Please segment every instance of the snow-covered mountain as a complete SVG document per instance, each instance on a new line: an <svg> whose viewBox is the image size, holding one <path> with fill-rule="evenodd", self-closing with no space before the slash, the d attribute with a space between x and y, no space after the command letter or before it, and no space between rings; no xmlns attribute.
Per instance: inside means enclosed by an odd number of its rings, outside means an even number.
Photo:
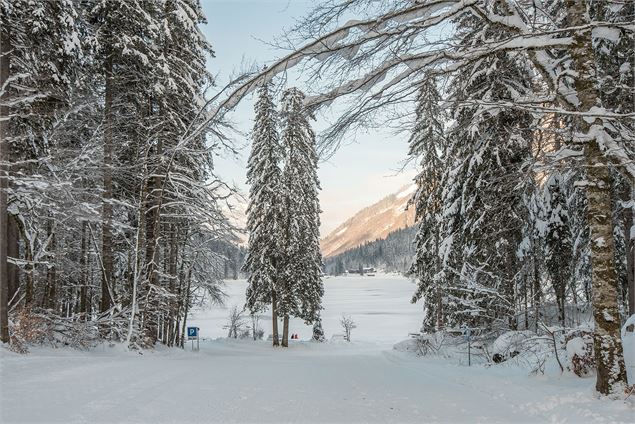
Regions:
<svg viewBox="0 0 635 424"><path fill-rule="evenodd" d="M406 209L408 201L416 189L416 185L412 184L404 187L398 192L388 196L374 204L361 210L326 236L321 242L322 254L326 257L335 255L369 241L385 238L389 233L414 224L414 208Z"/></svg>

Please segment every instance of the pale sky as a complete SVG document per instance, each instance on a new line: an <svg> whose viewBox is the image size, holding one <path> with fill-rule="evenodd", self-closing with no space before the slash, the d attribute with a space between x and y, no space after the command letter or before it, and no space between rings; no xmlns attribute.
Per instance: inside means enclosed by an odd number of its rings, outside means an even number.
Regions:
<svg viewBox="0 0 635 424"><path fill-rule="evenodd" d="M374 131L358 135L355 140L350 140L329 159L321 162L318 172L322 186L320 198L322 210L322 237L359 210L398 190L411 182L415 172L411 165L406 171L400 171L407 154L407 141L405 135L395 136L389 131ZM266 44L308 12L315 1L297 0L201 0L209 24L201 28L215 49L216 57L209 61L208 67L217 77L218 86L222 86L228 81L232 72L240 70L242 63L251 64L255 62L263 65L283 54ZM222 157L216 159L216 170L219 175L247 192L245 177L246 160L249 154L249 139L242 138L237 140L240 145L245 146L238 158ZM238 129L246 134L253 126L253 101L248 97L231 116ZM325 127L319 118L313 128Z"/></svg>

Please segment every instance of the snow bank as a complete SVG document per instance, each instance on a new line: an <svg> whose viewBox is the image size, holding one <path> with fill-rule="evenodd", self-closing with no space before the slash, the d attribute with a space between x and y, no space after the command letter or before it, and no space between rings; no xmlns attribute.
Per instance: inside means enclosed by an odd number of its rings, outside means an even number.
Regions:
<svg viewBox="0 0 635 424"><path fill-rule="evenodd" d="M622 329L621 335L624 353L624 357L627 373L628 383L632 385L635 384L635 314L629 317Z"/></svg>
<svg viewBox="0 0 635 424"><path fill-rule="evenodd" d="M118 348L87 352L64 349L35 350L31 355L1 354L0 423L62 422L67 423L327 423L342 422L353 423L492 422L561 422L578 423L601 422L632 422L632 404L595 399L590 381L576 378L529 378L522 370L512 367L459 366L444 359L426 357L416 358L368 342L336 343L295 342L287 349L274 349L268 343L243 340L202 341L200 352L166 349L147 353L119 352Z"/></svg>
<svg viewBox="0 0 635 424"><path fill-rule="evenodd" d="M508 331L497 338L494 342L492 348L492 355L500 355L501 359L504 360L515 356L526 349L525 345L528 339L536 337L536 334L531 331Z"/></svg>
<svg viewBox="0 0 635 424"><path fill-rule="evenodd" d="M416 355L420 355L420 349L418 339L410 338L397 343L393 346L393 350L400 352L412 354Z"/></svg>

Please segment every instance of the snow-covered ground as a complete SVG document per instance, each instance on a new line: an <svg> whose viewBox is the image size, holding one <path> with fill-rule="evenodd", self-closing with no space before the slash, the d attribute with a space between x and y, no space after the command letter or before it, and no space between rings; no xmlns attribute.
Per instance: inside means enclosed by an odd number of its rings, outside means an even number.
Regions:
<svg viewBox="0 0 635 424"><path fill-rule="evenodd" d="M455 358L416 357L390 349L392 341L405 338L405 333L417 329L420 318L418 308L407 304L413 287L408 280L397 278L348 277L327 280L324 317L326 334L338 333L337 319L342 312L349 313L358 323L352 343L340 342L325 343L293 342L288 349L273 349L268 343L243 340L203 340L199 352L160 348L142 355L115 347L101 347L89 352L36 348L27 356L0 350L0 422L53 422L76 423L111 422L183 423L214 422L347 422L570 422L634 422L635 412L632 402L599 400L594 397L593 379L582 379L569 375L528 376L526 370L516 366L467 367ZM227 310L198 311L195 321L206 338L222 334ZM230 284L231 300L240 301L245 283ZM309 328L295 322L291 331L308 336Z"/></svg>

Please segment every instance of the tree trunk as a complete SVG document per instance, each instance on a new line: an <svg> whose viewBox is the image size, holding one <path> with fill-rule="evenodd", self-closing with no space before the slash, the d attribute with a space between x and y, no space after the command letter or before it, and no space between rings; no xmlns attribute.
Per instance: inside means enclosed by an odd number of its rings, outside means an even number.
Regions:
<svg viewBox="0 0 635 424"><path fill-rule="evenodd" d="M24 270L25 282L24 304L26 308L30 307L33 301L34 291L34 264L33 247L30 239L27 234L24 224L20 221L16 221L18 225L18 228L23 240L24 244L25 272Z"/></svg>
<svg viewBox="0 0 635 424"><path fill-rule="evenodd" d="M48 237L50 237L49 249L51 253L47 259L49 263L47 266L47 289L44 294L45 298L42 303L45 308L56 310L56 274L55 259L56 241L54 233L54 228L52 219L48 219L47 228Z"/></svg>
<svg viewBox="0 0 635 424"><path fill-rule="evenodd" d="M277 307L277 301L275 292L273 292L272 297L272 328L273 346L279 346L278 320Z"/></svg>
<svg viewBox="0 0 635 424"><path fill-rule="evenodd" d="M186 328L189 309L190 292L191 284L191 265L188 272L187 283L185 292L184 305L184 314L182 326L181 337L180 336L181 347L184 348L186 337Z"/></svg>
<svg viewBox="0 0 635 424"><path fill-rule="evenodd" d="M539 324L541 317L541 313L542 291L540 281L540 274L539 270L538 261L534 253L533 262L533 279L532 298L534 310L534 328L535 332L538 332ZM535 250L535 241L533 245Z"/></svg>
<svg viewBox="0 0 635 424"><path fill-rule="evenodd" d="M283 332L282 339L281 343L282 347L288 347L289 326L289 316L285 315L283 319Z"/></svg>
<svg viewBox="0 0 635 424"><path fill-rule="evenodd" d="M110 297L109 287L112 287L113 263L112 232L112 218L113 210L112 206L113 188L112 174L113 160L113 146L112 131L114 123L112 110L113 98L113 61L111 53L106 60L105 67L105 95L104 114L105 128L103 146L103 179L102 212L102 260L103 268L101 287L101 291L100 312L102 313L108 310L112 305L113 301Z"/></svg>
<svg viewBox="0 0 635 424"><path fill-rule="evenodd" d="M593 123L578 117L576 131L580 137L585 139L585 154L587 174L586 191L588 203L587 219L590 230L592 278L592 300L595 323L594 346L597 369L596 391L606 395L620 392L626 383L626 377L620 333L620 322L617 297L617 277L614 265L615 251L611 210L611 181L607 161L600 148L598 139L593 134L593 126L599 127L602 123L597 118ZM578 112L589 112L591 108L599 106L597 84L595 73L595 57L592 45L591 31L574 31L573 42L570 53L576 73L575 87L579 99ZM588 23L587 2L582 0L566 0L568 24L574 27L580 27Z"/></svg>
<svg viewBox="0 0 635 424"><path fill-rule="evenodd" d="M16 260L19 259L19 229L16 216L9 214L8 217L8 249L7 253L9 257ZM14 298L19 289L19 266L9 263L8 266L8 299L10 303Z"/></svg>
<svg viewBox="0 0 635 424"><path fill-rule="evenodd" d="M625 235L627 263L627 270L628 288L627 292L628 300L628 316L635 314L635 234L635 230L633 226L635 223L635 185L632 185L630 198L631 202L631 209L625 209ZM632 179L631 183L635 183Z"/></svg>
<svg viewBox="0 0 635 424"><path fill-rule="evenodd" d="M168 266L168 274L170 279L169 284L169 292L174 295L176 294L176 284L178 277L177 263L178 255L178 239L177 224L170 224L170 252ZM170 302L170 306L166 322L167 331L166 332L166 338L165 342L169 345L171 345L172 335L170 330L173 328L173 323L176 319L178 312L178 300L171 299Z"/></svg>
<svg viewBox="0 0 635 424"><path fill-rule="evenodd" d="M591 236L592 292L593 311L595 320L594 345L597 367L597 376L596 389L601 393L607 395L619 391L619 386L626 383L626 379L620 332L620 318L617 297L617 277L614 265L614 243L610 204L610 178L607 165L598 165L603 158L597 142L593 141L586 146L589 185L587 187L588 209L587 213Z"/></svg>
<svg viewBox="0 0 635 424"><path fill-rule="evenodd" d="M81 243L80 262L80 268L81 277L80 284L80 300L79 311L83 319L87 320L88 305L87 298L88 291L87 268L87 232L86 230L87 224L84 220L82 223Z"/></svg>
<svg viewBox="0 0 635 424"><path fill-rule="evenodd" d="M9 286L7 252L7 236L8 224L7 220L8 216L7 206L8 202L8 147L7 142L9 107L0 104L0 340L4 343L9 343L8 312L8 300ZM0 29L0 87L4 87L9 75L9 39L6 29ZM3 103L8 98L6 89L1 99Z"/></svg>
<svg viewBox="0 0 635 424"><path fill-rule="evenodd" d="M440 286L438 281L434 283L436 287L435 294L437 304L436 307L436 331L442 331L444 328L444 316L443 291ZM442 264L441 259L439 255L440 244L439 235L439 231L434 231L435 255L435 274L441 270Z"/></svg>
<svg viewBox="0 0 635 424"><path fill-rule="evenodd" d="M146 335L153 345L156 341L157 321L156 317L150 316L147 312L152 309L151 305L156 301L155 296L149 296L149 290L151 285L157 285L157 248L159 243L160 233L161 217L160 213L161 209L163 194L161 173L164 170L158 165L162 163L163 146L161 136L159 136L155 151L156 165L155 169L151 172L152 176L147 179L146 202L145 210L146 214L145 228L146 232L145 243L146 243L145 272L143 283L142 292L146 297L144 328Z"/></svg>

